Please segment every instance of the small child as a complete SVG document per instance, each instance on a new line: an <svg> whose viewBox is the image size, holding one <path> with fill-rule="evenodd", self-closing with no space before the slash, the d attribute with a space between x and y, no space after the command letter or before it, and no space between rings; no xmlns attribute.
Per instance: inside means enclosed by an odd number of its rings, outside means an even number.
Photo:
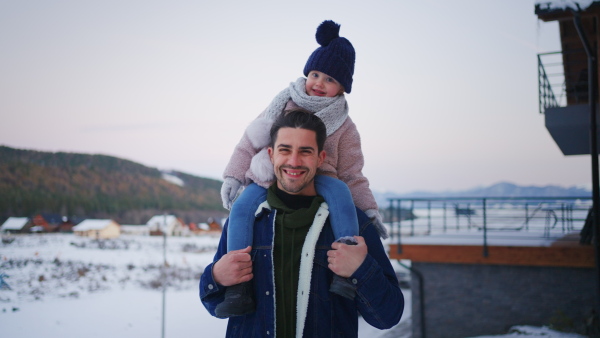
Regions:
<svg viewBox="0 0 600 338"><path fill-rule="evenodd" d="M250 124L236 148L224 173L224 181L221 191L224 207L230 209L227 251L231 251L245 248L252 245L254 218L260 204L266 200L266 190L274 181L275 177L267 149L270 140L269 130L276 117L288 110L300 108L316 114L327 126L327 137L324 149L327 155L315 179L317 193L325 199L331 211L329 218L336 240L351 245L356 243L355 237L359 232L354 204L371 218L383 238L387 237L377 205L366 178L361 174L364 161L361 149L359 133L348 115L348 107L344 94L351 92L355 58L354 48L348 40L339 36L340 25L328 19L317 27L316 39L320 46L310 56L304 68L304 75L278 94L264 112ZM225 294L225 300L215 308L217 316L222 318L246 314L254 311L250 281L228 287ZM350 299L354 299L354 287L344 278L335 275L330 291Z"/></svg>

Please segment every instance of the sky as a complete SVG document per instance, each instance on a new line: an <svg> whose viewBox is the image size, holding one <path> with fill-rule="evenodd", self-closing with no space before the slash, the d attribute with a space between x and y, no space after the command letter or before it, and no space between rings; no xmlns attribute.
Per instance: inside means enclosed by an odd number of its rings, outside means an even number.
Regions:
<svg viewBox="0 0 600 338"><path fill-rule="evenodd" d="M23 149L111 155L161 169L171 169L218 180L247 125L266 108L274 96L300 76L308 57L318 46L314 36L317 26L328 18L341 24L340 35L351 41L357 54L352 92L347 97L351 117L360 131L365 163L363 172L376 192L397 192L462 190L506 181L521 185L591 186L591 156L564 156L550 136L538 111L537 53L560 50L558 24L539 21L534 13L534 0L385 1L306 1L290 3L278 1L91 1L0 1L0 145Z"/></svg>

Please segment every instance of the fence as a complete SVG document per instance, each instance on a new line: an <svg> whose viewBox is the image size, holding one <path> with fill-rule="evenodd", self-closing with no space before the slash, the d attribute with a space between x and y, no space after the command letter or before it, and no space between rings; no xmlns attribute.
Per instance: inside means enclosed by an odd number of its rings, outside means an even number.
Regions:
<svg viewBox="0 0 600 338"><path fill-rule="evenodd" d="M447 243L451 242L467 244L476 243L486 246L492 241L497 244L508 245L528 245L533 241L540 243L567 241L580 241L579 233L583 228L592 204L591 197L540 198L542 197L520 198L483 197L485 198L407 198L389 199L389 207L386 214L390 231L391 242L400 245L403 240L418 238L423 242L435 238L439 241Z"/></svg>

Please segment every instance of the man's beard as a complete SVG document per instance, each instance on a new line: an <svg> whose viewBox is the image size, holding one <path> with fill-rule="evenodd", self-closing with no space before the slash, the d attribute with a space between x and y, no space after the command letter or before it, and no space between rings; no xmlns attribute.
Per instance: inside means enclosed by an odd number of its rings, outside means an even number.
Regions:
<svg viewBox="0 0 600 338"><path fill-rule="evenodd" d="M298 180L289 181L285 175L284 169L289 169L302 170L306 173L301 174L306 178L311 174L310 170L306 167L297 167L283 166L278 168L276 176L279 183L284 191L291 194L296 194L302 191L308 186L314 182L314 175L308 180L296 181Z"/></svg>

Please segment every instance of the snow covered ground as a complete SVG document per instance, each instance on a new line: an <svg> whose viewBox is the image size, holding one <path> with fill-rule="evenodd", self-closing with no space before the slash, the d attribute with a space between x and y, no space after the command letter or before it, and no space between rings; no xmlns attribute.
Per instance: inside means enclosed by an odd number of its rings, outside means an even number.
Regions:
<svg viewBox="0 0 600 338"><path fill-rule="evenodd" d="M123 236L117 240L99 241L77 237L71 234L46 234L3 237L0 246L0 273L10 288L0 288L0 337L40 337L44 336L68 338L90 337L163 337L173 338L206 337L224 337L227 321L211 317L199 301L197 285L201 271L211 261L218 242L218 237L167 238L167 249L163 252L163 239L159 237L135 236ZM361 320L359 324L359 337L411 337L410 313L411 309L411 290L403 289L406 299L405 313L399 325L389 330L381 331L370 326ZM544 328L519 327L505 337L513 337L519 335L553 337L579 337L575 335L560 334ZM165 254L168 267L166 271L167 286L164 294L160 268L164 261ZM165 319L163 327L163 298ZM398 270L404 269L396 264Z"/></svg>
<svg viewBox="0 0 600 338"><path fill-rule="evenodd" d="M91 337L162 337L163 292L160 267L163 263L163 237L126 236L110 241L97 241L68 234L6 236L0 246L0 274L8 275L4 279L11 289L0 289L0 337L37 337L44 336L68 338ZM165 337L224 337L227 321L211 317L198 300L198 282L200 273L212 259L218 243L218 237L205 237L167 238L167 286L165 295ZM410 292L406 289L407 311L399 327L384 331L378 330L361 321L360 326L360 337L385 337L387 333L395 337L410 337Z"/></svg>

